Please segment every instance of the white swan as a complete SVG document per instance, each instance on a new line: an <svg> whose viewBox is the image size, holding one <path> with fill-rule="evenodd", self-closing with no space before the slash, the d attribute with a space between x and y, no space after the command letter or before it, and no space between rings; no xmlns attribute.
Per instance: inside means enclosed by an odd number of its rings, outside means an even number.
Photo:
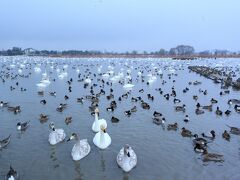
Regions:
<svg viewBox="0 0 240 180"><path fill-rule="evenodd" d="M102 123L100 132L96 133L93 139L93 142L98 148L103 149L107 148L111 143L111 138L106 131L106 128Z"/></svg>
<svg viewBox="0 0 240 180"><path fill-rule="evenodd" d="M123 88L128 89L129 88L133 88L135 85L128 83L124 85Z"/></svg>
<svg viewBox="0 0 240 180"><path fill-rule="evenodd" d="M89 78L87 78L87 80L86 78L84 82L88 84L91 84L92 80Z"/></svg>
<svg viewBox="0 0 240 180"><path fill-rule="evenodd" d="M99 132L100 131L100 127L102 124L106 127L107 127L107 123L105 119L98 119L99 110L97 107L95 110L95 120L93 124L92 125L92 130L95 132Z"/></svg>
<svg viewBox="0 0 240 180"><path fill-rule="evenodd" d="M49 135L49 142L51 145L55 145L60 142L64 140L66 136L66 135L63 129L55 129L54 124L52 121L49 126L52 131Z"/></svg>
<svg viewBox="0 0 240 180"><path fill-rule="evenodd" d="M22 74L23 70L22 72L22 69L18 69L18 73L21 74Z"/></svg>
<svg viewBox="0 0 240 180"><path fill-rule="evenodd" d="M130 169L133 169L137 164L137 156L134 151L129 145L125 145L120 151L117 156L117 164L121 167L123 171L128 172L132 170Z"/></svg>
<svg viewBox="0 0 240 180"><path fill-rule="evenodd" d="M35 67L34 69L35 73L40 73L41 72L41 68L39 67Z"/></svg>
<svg viewBox="0 0 240 180"><path fill-rule="evenodd" d="M48 79L50 78L45 77L47 78L43 78L40 82L41 83L48 85L47 86L51 84L50 80Z"/></svg>
<svg viewBox="0 0 240 180"><path fill-rule="evenodd" d="M82 139L81 141L76 133L73 133L69 139L66 141L69 141L73 139L74 139L78 142L73 146L71 154L74 161L76 161L80 160L85 157L89 154L91 149L89 144L87 140L88 139Z"/></svg>

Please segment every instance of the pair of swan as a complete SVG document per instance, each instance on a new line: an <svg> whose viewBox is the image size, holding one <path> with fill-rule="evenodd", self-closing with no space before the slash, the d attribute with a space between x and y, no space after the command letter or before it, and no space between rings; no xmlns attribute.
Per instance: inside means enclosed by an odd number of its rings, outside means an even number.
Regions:
<svg viewBox="0 0 240 180"><path fill-rule="evenodd" d="M69 141L74 139L78 142L73 146L71 155L72 155L73 160L77 161L88 155L90 151L90 146L87 141L87 139L80 140L78 135L75 133L73 133L67 141ZM51 122L49 126L52 131L50 132L49 137L49 142L51 145L55 145L65 140L66 136L66 135L63 129L56 129L53 122Z"/></svg>
<svg viewBox="0 0 240 180"><path fill-rule="evenodd" d="M106 149L111 143L111 138L107 132L106 133L107 123L105 119L100 119L98 118L99 110L97 107L95 110L95 120L93 124L92 123L92 128L93 132L97 132L96 133L93 139L93 142L98 148L102 149Z"/></svg>
<svg viewBox="0 0 240 180"><path fill-rule="evenodd" d="M97 132L94 137L93 139L93 143L98 147L101 149L104 149L108 147L111 143L111 137L106 133L106 129L107 125L106 120L102 119L98 119L98 115L99 111L97 108L95 111L95 120L92 126L92 130L95 132ZM84 139L80 140L79 136L75 133L73 133L69 139L67 141L73 140L74 139L77 141L75 145L73 146L71 154L74 161L76 161L80 160L85 157L90 153L91 149L91 148L87 140L88 139Z"/></svg>

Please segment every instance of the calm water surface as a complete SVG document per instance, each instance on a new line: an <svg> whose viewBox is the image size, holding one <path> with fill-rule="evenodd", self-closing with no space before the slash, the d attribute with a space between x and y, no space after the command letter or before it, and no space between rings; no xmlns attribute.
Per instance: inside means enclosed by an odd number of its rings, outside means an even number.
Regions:
<svg viewBox="0 0 240 180"><path fill-rule="evenodd" d="M226 102L231 98L239 98L240 92L230 89L230 94L222 96L218 95L221 90L219 85L194 73L189 73L188 65L203 65L215 67L231 67L236 71L239 67L240 59L201 60L187 61L176 61L165 59L77 59L10 57L0 57L0 71L10 68L9 72L17 75L20 68L24 76L32 72L29 78L19 77L15 80L7 79L5 83L0 82L0 100L7 102L12 106L21 105L22 112L16 115L4 108L0 108L0 140L11 134L12 138L10 144L0 152L0 179L4 179L4 175L8 172L10 163L20 174L20 179L29 180L56 179L60 180L73 179L144 179L149 180L164 179L240 179L240 137L232 134L230 143L222 138L222 132L229 129L225 124L240 127L239 115ZM107 131L112 139L112 144L105 150L98 149L92 142L94 135L91 129L94 118L89 111L90 102L86 99L83 104L77 103L77 98L89 95L90 85L85 89L82 82L78 82L78 75L77 68L81 74L81 78L85 79L88 74L93 83L101 84L96 79L102 79L101 73L110 72L110 77L107 81L116 74L122 72L123 76L119 80L124 80L129 72L133 80L134 86L128 99L119 102L117 98L127 91L118 82L113 82L112 86L105 85L106 96L110 93L109 88L113 88L117 107L114 112L106 112L110 102L105 95L101 95L99 104L100 118L106 119L108 126ZM52 120L58 128L63 128L68 136L73 132L79 133L81 139L87 138L91 148L90 154L79 162L73 162L70 152L75 142L64 142L52 147L48 142L48 136L50 132L49 124ZM195 133L209 132L213 128L216 132L216 140L208 146L208 151L223 154L225 163L203 163L201 155L193 152L192 139L182 137L180 133L183 126ZM125 173L116 165L116 155L125 143L132 145L138 157L138 165L129 173ZM168 101L154 89L161 88L166 93L171 93L172 86L176 88L177 98L181 99L181 104L186 104L187 109L185 113L175 112L173 98ZM177 122L180 126L178 131L169 131L152 123L152 114L155 110L161 112L166 119L166 124ZM198 95L200 104L208 105L212 97L220 101L213 108L213 112L206 111L201 115L195 115L195 108L196 102L191 96ZM44 89L45 93L43 98L36 93L40 90L36 85L42 78L42 73L46 72L52 83ZM140 102L131 102L131 97L141 96L151 107L149 111L141 108ZM16 125L18 121L27 121L31 121L30 127L24 132L17 132ZM232 115L219 117L214 113L217 105L224 111L228 109L232 111ZM146 83L150 74L156 74L155 70L163 75L162 79L158 75L156 80L148 86ZM133 107L136 104L138 111L129 117L124 115L124 111ZM38 119L41 113L48 114L51 118L45 123L41 123ZM68 107L62 113L55 110L59 103L67 103ZM137 81L137 75L140 70L144 70L142 75L146 82ZM66 81L73 78L72 93L68 93L68 85ZM63 120L68 116L73 116L73 122L67 126ZM112 116L118 117L121 122L114 124L110 121ZM190 117L190 122L186 124L182 121L187 113ZM197 80L203 83L196 86L187 84ZM154 101L146 99L148 93L154 95ZM58 96L52 97L47 93L55 90ZM199 92L200 88L209 92L206 96ZM62 79L58 77L64 71L68 75ZM39 104L42 99L48 100L46 105ZM190 88L186 94L181 91L186 87ZM36 66L40 67L41 72L33 71ZM64 101L64 95L68 95L70 100ZM26 88L27 92L21 92L20 87ZM100 88L98 86L94 88L95 92L99 92ZM10 92L11 85L17 88ZM143 88L144 94L138 91ZM18 80L19 86L14 85ZM162 85L163 80L168 82ZM167 78L170 73L171 79ZM96 73L96 78L92 75Z"/></svg>

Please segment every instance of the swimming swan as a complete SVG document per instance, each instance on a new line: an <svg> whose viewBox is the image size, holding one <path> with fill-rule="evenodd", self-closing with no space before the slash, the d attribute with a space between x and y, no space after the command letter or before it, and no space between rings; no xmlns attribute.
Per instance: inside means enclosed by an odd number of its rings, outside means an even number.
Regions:
<svg viewBox="0 0 240 180"><path fill-rule="evenodd" d="M118 163L119 167L121 167L123 171L128 172L132 170L130 169L133 169L137 164L137 157L134 151L129 145L125 145L120 151L117 156L117 165Z"/></svg>
<svg viewBox="0 0 240 180"><path fill-rule="evenodd" d="M95 110L95 120L93 124L92 125L92 130L95 132L99 132L100 130L100 126L103 124L106 128L107 126L107 124L105 119L98 119L98 116L99 110L97 107Z"/></svg>
<svg viewBox="0 0 240 180"><path fill-rule="evenodd" d="M66 136L66 135L63 129L55 129L54 124L52 121L49 126L52 131L49 135L49 142L51 145L55 145L60 142L64 140Z"/></svg>
<svg viewBox="0 0 240 180"><path fill-rule="evenodd" d="M111 138L106 131L106 127L102 124L100 128L101 129L100 132L96 133L93 139L93 143L98 147L101 149L105 149L106 148L111 144Z"/></svg>
<svg viewBox="0 0 240 180"><path fill-rule="evenodd" d="M74 139L78 142L73 146L71 154L74 161L76 161L80 160L89 154L91 149L89 144L87 140L88 139L82 139L81 141L76 133L72 133L71 137L66 141L69 141L73 139Z"/></svg>

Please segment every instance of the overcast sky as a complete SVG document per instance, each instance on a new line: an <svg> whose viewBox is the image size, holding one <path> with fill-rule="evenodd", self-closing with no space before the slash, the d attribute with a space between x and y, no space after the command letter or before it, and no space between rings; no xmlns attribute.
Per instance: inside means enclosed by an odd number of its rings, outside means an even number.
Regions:
<svg viewBox="0 0 240 180"><path fill-rule="evenodd" d="M193 45L198 52L207 49L219 49L240 50L240 0L0 0L0 48L5 49L14 46L19 46L24 48L31 47L38 49L48 49L61 50L68 49L122 51L129 51L133 50L144 51L142 50L153 51L163 48L167 49L182 44Z"/></svg>

